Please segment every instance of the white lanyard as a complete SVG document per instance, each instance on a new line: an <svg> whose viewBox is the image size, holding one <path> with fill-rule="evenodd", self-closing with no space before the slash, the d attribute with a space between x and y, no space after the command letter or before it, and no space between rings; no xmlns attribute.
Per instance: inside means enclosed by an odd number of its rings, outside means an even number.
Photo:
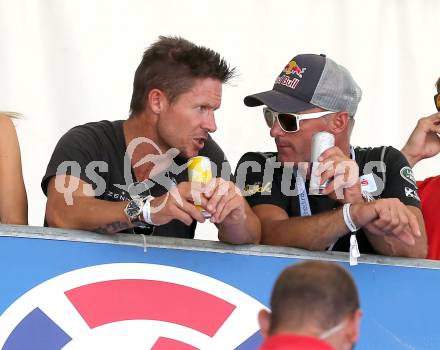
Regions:
<svg viewBox="0 0 440 350"><path fill-rule="evenodd" d="M351 157L352 160L356 161L355 156L355 151L354 147L350 145L350 149Z"/></svg>
<svg viewBox="0 0 440 350"><path fill-rule="evenodd" d="M308 196L306 189L304 178L297 172L297 176L296 178L298 191L299 195L298 194L299 199L300 211L301 216L309 216L312 214L311 211ZM354 147L350 145L351 160L352 158L355 162L355 154Z"/></svg>
<svg viewBox="0 0 440 350"><path fill-rule="evenodd" d="M301 216L311 216L311 211L307 192L306 190L304 178L303 179L302 174L297 173L297 177L296 179L297 183L297 187L299 195L299 199L300 209Z"/></svg>
<svg viewBox="0 0 440 350"><path fill-rule="evenodd" d="M311 216L311 210L307 192L304 179L301 173L300 175L298 171L296 179L298 192L300 209L300 213L302 217L307 216ZM357 264L357 255L354 259L356 260L352 264L352 256L356 255L351 253L359 250L357 245L356 236L352 234L350 241L350 265ZM355 154L354 147L350 145L351 160L352 158L355 162ZM333 247L336 242L326 249L330 251L334 248ZM355 246L353 241L356 241Z"/></svg>

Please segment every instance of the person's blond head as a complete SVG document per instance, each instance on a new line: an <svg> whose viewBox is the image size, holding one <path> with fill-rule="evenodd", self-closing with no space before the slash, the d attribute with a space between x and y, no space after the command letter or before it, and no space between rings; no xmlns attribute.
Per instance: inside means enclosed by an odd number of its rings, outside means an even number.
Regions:
<svg viewBox="0 0 440 350"><path fill-rule="evenodd" d="M17 112L5 111L0 111L0 115L4 115L11 118L18 118L22 117L22 114Z"/></svg>

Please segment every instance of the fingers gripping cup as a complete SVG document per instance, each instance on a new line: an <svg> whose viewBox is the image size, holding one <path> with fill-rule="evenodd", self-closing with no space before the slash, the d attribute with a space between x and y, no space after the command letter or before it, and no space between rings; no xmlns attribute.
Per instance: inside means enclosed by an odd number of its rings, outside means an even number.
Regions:
<svg viewBox="0 0 440 350"><path fill-rule="evenodd" d="M212 177L211 161L208 157L198 156L189 159L188 164L188 177L190 182L195 182L200 183L206 185L211 181ZM196 203L195 202L195 206L201 210L202 214L205 218L210 218L211 214L206 211L202 208L200 204Z"/></svg>
<svg viewBox="0 0 440 350"><path fill-rule="evenodd" d="M327 185L328 181L320 185L321 180L321 176L316 174L320 163L317 161L322 153L335 145L335 138L333 134L326 132L318 132L312 136L311 158L312 168L310 179L309 190L309 195L323 195L323 191Z"/></svg>

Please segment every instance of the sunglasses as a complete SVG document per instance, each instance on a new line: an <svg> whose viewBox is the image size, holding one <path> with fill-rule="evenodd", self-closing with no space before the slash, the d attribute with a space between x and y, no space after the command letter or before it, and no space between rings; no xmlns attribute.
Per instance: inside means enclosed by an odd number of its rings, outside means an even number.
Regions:
<svg viewBox="0 0 440 350"><path fill-rule="evenodd" d="M435 95L434 98L435 104L438 112L439 111L440 113L440 93L439 93Z"/></svg>
<svg viewBox="0 0 440 350"><path fill-rule="evenodd" d="M276 120L277 120L282 130L287 133L292 133L296 132L300 130L300 120L314 119L318 118L334 113L329 111L305 114L283 113L276 112L267 107L264 107L263 110L265 120L270 129L272 128Z"/></svg>

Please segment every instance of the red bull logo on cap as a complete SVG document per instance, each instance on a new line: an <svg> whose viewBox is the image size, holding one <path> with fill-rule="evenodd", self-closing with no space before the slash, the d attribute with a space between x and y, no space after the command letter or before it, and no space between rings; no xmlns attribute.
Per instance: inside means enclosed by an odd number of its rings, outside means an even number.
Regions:
<svg viewBox="0 0 440 350"><path fill-rule="evenodd" d="M283 85L292 89L295 89L298 85L300 81L299 78L302 78L302 74L306 71L306 68L303 68L299 67L295 60L291 60L284 68L279 77L276 79L275 84ZM297 78L293 76L296 75L298 78Z"/></svg>
<svg viewBox="0 0 440 350"><path fill-rule="evenodd" d="M294 60L291 60L285 67L283 70L284 73L288 75L295 74L300 78L302 78L302 74L305 72L306 68L303 68L301 69Z"/></svg>

